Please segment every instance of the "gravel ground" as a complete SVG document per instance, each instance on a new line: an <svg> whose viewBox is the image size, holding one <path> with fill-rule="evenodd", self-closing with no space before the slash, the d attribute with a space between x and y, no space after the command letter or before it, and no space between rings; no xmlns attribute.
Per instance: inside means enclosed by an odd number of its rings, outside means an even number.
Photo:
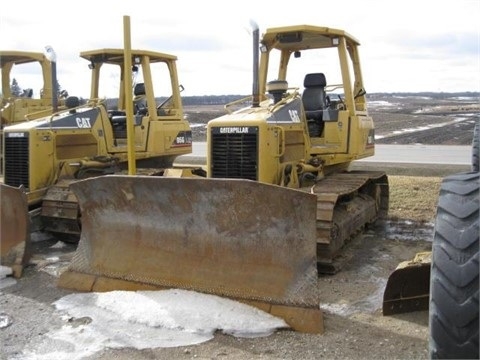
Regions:
<svg viewBox="0 0 480 360"><path fill-rule="evenodd" d="M431 249L432 227L425 223L421 228L402 221L379 224L354 239L344 251L345 265L342 271L335 275L323 276L318 279L318 289L324 314L325 333L321 335L300 333L289 330L281 330L267 337L251 339L238 338L217 332L213 340L193 346L139 350L130 348L116 349L107 349L88 358L93 359L298 359L425 359L428 355L428 311L422 311L385 317L381 314L383 290L389 275L400 261L413 257L415 253ZM2 343L2 359L14 359L32 341L66 324L51 304L70 292L56 287L56 275L44 271L54 252L57 257L59 249L50 248L56 242L48 239L36 243L33 265L27 268L24 275L16 284L0 290L0 312L8 317L10 324L0 329L0 336ZM74 250L73 245L62 249L58 261L68 261Z"/></svg>

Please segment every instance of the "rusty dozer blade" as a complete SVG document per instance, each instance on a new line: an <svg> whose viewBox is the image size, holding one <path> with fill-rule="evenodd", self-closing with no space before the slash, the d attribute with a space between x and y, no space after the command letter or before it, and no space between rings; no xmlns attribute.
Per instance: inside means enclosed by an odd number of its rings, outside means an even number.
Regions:
<svg viewBox="0 0 480 360"><path fill-rule="evenodd" d="M413 260L405 261L400 263L395 270L389 277L387 283L384 293L383 304L383 315L389 315L424 310L428 310L429 304L430 280L431 252L422 252L416 254Z"/></svg>
<svg viewBox="0 0 480 360"><path fill-rule="evenodd" d="M166 288L181 288L238 299L284 318L291 327L300 331L322 333L323 326L317 291L316 246L315 231L316 197L311 194L247 180L239 180L109 175L80 181L70 185L80 204L82 229L78 248L68 269L59 278L58 286L83 291L100 291Z"/></svg>
<svg viewBox="0 0 480 360"><path fill-rule="evenodd" d="M1 183L0 188L0 256L0 265L11 267L14 277L21 277L23 268L28 262L31 255L30 242L30 221L28 209L28 204L26 195L22 188L17 188Z"/></svg>

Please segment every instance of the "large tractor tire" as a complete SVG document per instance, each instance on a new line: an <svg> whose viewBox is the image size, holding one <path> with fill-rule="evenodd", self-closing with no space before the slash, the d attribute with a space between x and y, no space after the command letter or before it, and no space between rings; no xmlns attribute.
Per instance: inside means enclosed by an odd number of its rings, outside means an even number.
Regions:
<svg viewBox="0 0 480 360"><path fill-rule="evenodd" d="M480 170L480 121L477 121L474 130L472 145L472 172L479 172Z"/></svg>
<svg viewBox="0 0 480 360"><path fill-rule="evenodd" d="M431 359L479 359L479 212L480 202L479 193L480 181L478 171L448 176L443 180L439 197L432 250L432 260L430 284L429 322L430 330L429 348Z"/></svg>

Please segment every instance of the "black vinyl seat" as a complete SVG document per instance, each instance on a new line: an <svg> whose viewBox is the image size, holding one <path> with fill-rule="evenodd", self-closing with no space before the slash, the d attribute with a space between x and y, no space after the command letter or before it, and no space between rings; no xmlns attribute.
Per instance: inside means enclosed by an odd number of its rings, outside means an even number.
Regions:
<svg viewBox="0 0 480 360"><path fill-rule="evenodd" d="M309 128L310 136L321 136L324 127L323 118L323 110L328 107L328 100L325 92L326 80L324 73L310 73L305 76L304 83L305 88L302 95L303 104Z"/></svg>
<svg viewBox="0 0 480 360"><path fill-rule="evenodd" d="M134 88L134 94L133 105L134 115L133 119L135 127L141 125L143 117L148 113L148 110L146 100L146 95L144 83L137 83ZM111 122L115 138L127 138L127 118L125 110L109 110L108 113L110 121Z"/></svg>
<svg viewBox="0 0 480 360"><path fill-rule="evenodd" d="M146 97L145 84L143 83L136 83L134 89L134 108L135 114L144 115L148 114L147 113Z"/></svg>

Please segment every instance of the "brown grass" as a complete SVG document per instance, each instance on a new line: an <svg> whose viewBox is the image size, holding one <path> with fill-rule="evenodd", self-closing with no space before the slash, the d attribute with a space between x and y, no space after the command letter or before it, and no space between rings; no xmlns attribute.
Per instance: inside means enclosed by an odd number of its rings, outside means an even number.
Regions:
<svg viewBox="0 0 480 360"><path fill-rule="evenodd" d="M412 220L418 222L434 222L439 191L442 178L438 177L424 177L402 176L389 176L390 199L389 204L389 219L396 220L400 219L405 220Z"/></svg>

